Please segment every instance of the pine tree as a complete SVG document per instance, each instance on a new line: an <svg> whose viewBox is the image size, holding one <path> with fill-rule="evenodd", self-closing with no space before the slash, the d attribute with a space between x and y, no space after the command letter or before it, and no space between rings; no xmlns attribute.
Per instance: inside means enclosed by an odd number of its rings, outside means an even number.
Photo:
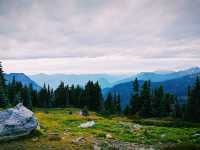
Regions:
<svg viewBox="0 0 200 150"><path fill-rule="evenodd" d="M31 99L33 107L38 107L39 106L38 103L38 92L36 90L32 90L30 94L31 94Z"/></svg>
<svg viewBox="0 0 200 150"><path fill-rule="evenodd" d="M172 94L168 93L166 94L165 95L161 102L161 107L160 105L161 110L160 115L161 113L161 117L166 117L172 115L173 109L174 100L174 96Z"/></svg>
<svg viewBox="0 0 200 150"><path fill-rule="evenodd" d="M84 93L83 96L84 94L83 99L85 99L81 101L83 102L82 106L86 105L90 110L99 111L101 111L103 103L103 97L102 95L100 86L98 82L94 83L92 82L94 81L88 81L88 82L85 87Z"/></svg>
<svg viewBox="0 0 200 150"><path fill-rule="evenodd" d="M0 61L0 107L6 107L8 105L8 101L6 93L6 89L7 91L4 77L4 75L3 71L2 66Z"/></svg>
<svg viewBox="0 0 200 150"><path fill-rule="evenodd" d="M74 105L75 107L79 107L80 108L81 107L82 99L84 97L82 97L84 90L78 85L75 89L75 98Z"/></svg>
<svg viewBox="0 0 200 150"><path fill-rule="evenodd" d="M188 90L188 96L187 105L186 116L187 120L193 121L200 122L200 108L199 110L200 106L200 84L199 77L197 77L195 84L192 88Z"/></svg>
<svg viewBox="0 0 200 150"><path fill-rule="evenodd" d="M72 86L70 87L67 85L65 88L67 93L69 94L69 105L75 106L76 100L76 93L74 85L70 85Z"/></svg>
<svg viewBox="0 0 200 150"><path fill-rule="evenodd" d="M92 81L88 81L86 85L85 85L84 100L83 104L81 105L86 106L91 110L94 110L93 105L93 87L94 85Z"/></svg>
<svg viewBox="0 0 200 150"><path fill-rule="evenodd" d="M55 91L55 102L57 107L64 107L69 105L69 98L65 87L64 82L61 82L57 89Z"/></svg>
<svg viewBox="0 0 200 150"><path fill-rule="evenodd" d="M105 110L107 114L114 114L115 112L115 106L113 101L113 97L111 93L109 93L104 103Z"/></svg>
<svg viewBox="0 0 200 150"><path fill-rule="evenodd" d="M123 114L126 116L130 115L130 107L127 105L123 111Z"/></svg>
<svg viewBox="0 0 200 150"><path fill-rule="evenodd" d="M84 106L83 110L82 108L82 115L84 116L88 116L89 114L89 112L87 106Z"/></svg>
<svg viewBox="0 0 200 150"><path fill-rule="evenodd" d="M175 106L173 114L174 119L175 118L182 118L183 117L182 114L183 114L181 106L176 97L175 102Z"/></svg>
<svg viewBox="0 0 200 150"><path fill-rule="evenodd" d="M130 112L132 115L138 112L141 108L142 104L140 99L139 90L139 84L137 78L136 78L133 83L133 95L130 102L131 109L130 107Z"/></svg>
<svg viewBox="0 0 200 150"><path fill-rule="evenodd" d="M161 101L162 101L164 97L164 93L163 86L160 86L160 87L154 90L154 94L152 100L152 115L155 117L160 117L161 107L160 109L161 105Z"/></svg>
<svg viewBox="0 0 200 150"><path fill-rule="evenodd" d="M119 93L117 96L116 102L115 106L116 104L116 110L119 115L121 112L121 99Z"/></svg>
<svg viewBox="0 0 200 150"><path fill-rule="evenodd" d="M115 114L118 113L117 110L117 94L115 92L113 95L113 103L114 107L113 108L115 109L113 110Z"/></svg>
<svg viewBox="0 0 200 150"><path fill-rule="evenodd" d="M22 101L24 106L25 106L30 109L32 109L32 104L31 100L30 89L26 86L25 85L22 89L21 94Z"/></svg>
<svg viewBox="0 0 200 150"><path fill-rule="evenodd" d="M102 92L100 91L102 91L100 86L98 82L98 80L94 85L95 94L94 97L95 101L94 106L94 110L99 111L101 111L102 110L103 100Z"/></svg>
<svg viewBox="0 0 200 150"><path fill-rule="evenodd" d="M145 117L150 117L151 115L151 106L150 91L150 81L144 81L144 84L142 86L141 93L141 97L142 105L140 113L141 116L147 118Z"/></svg>
<svg viewBox="0 0 200 150"><path fill-rule="evenodd" d="M43 88L39 91L38 96L37 102L38 101L37 103L39 107L47 107L48 105L48 91L46 87L46 84L44 84Z"/></svg>

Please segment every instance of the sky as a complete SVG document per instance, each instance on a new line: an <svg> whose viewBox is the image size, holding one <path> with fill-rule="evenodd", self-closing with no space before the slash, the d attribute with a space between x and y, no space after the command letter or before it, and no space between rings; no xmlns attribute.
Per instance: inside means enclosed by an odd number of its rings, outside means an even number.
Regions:
<svg viewBox="0 0 200 150"><path fill-rule="evenodd" d="M114 74L139 72L159 70L175 70L193 67L200 66L200 0L55 0L0 0L0 60L3 64L5 72L21 72L29 74L46 73L50 74L54 73L79 74L107 73Z"/></svg>

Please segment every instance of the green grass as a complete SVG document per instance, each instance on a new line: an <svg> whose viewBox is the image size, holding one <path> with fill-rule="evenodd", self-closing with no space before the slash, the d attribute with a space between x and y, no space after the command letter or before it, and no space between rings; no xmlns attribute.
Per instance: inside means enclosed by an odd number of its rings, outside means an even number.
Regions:
<svg viewBox="0 0 200 150"><path fill-rule="evenodd" d="M126 142L130 142L139 144L154 145L182 145L186 143L195 144L200 144L200 137L196 137L193 135L200 132L200 127L197 125L190 127L188 125L185 127L178 127L162 125L158 120L153 121L151 118L151 123L147 124L148 120L139 122L144 125L140 129L136 129L132 126L135 124L134 121L125 117L119 117L115 116L111 117L107 117L99 115L93 112L90 112L90 116L85 117L78 115L79 109L71 108L66 108L64 109L34 109L34 111L40 124L40 129L35 132L31 135L18 140L7 143L1 143L1 149L9 150L13 149L27 149L31 150L35 149L39 150L46 149L56 149L60 150L65 149L93 149L92 145L95 139L99 139L103 141L107 140L106 135L111 133L113 140L118 140ZM96 122L96 126L92 128L85 129L79 128L79 125L84 122L91 121L89 120L93 120ZM79 137L85 137L85 142L81 144L76 144L71 141ZM69 115L68 111L72 111L73 115ZM56 134L56 137L52 137L51 133Z"/></svg>

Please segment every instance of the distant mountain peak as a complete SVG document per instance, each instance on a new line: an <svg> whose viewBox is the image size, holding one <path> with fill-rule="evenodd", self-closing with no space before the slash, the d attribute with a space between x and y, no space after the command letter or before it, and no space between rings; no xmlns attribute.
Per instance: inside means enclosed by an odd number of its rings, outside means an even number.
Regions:
<svg viewBox="0 0 200 150"><path fill-rule="evenodd" d="M154 73L159 74L167 74L174 73L176 71L164 70L158 70L154 71Z"/></svg>
<svg viewBox="0 0 200 150"><path fill-rule="evenodd" d="M196 66L198 67L193 67L186 70L185 71L197 72L198 71L199 72L200 71L200 67Z"/></svg>

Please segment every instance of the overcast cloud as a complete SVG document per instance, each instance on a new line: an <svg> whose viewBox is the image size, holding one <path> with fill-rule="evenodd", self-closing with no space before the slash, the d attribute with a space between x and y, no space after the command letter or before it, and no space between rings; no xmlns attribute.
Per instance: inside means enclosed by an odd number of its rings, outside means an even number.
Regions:
<svg viewBox="0 0 200 150"><path fill-rule="evenodd" d="M0 57L7 72L14 72L37 73L41 72L48 73L62 73L121 73L143 71L150 71L160 69L181 69L193 66L200 66L200 0L55 0L0 0Z"/></svg>

